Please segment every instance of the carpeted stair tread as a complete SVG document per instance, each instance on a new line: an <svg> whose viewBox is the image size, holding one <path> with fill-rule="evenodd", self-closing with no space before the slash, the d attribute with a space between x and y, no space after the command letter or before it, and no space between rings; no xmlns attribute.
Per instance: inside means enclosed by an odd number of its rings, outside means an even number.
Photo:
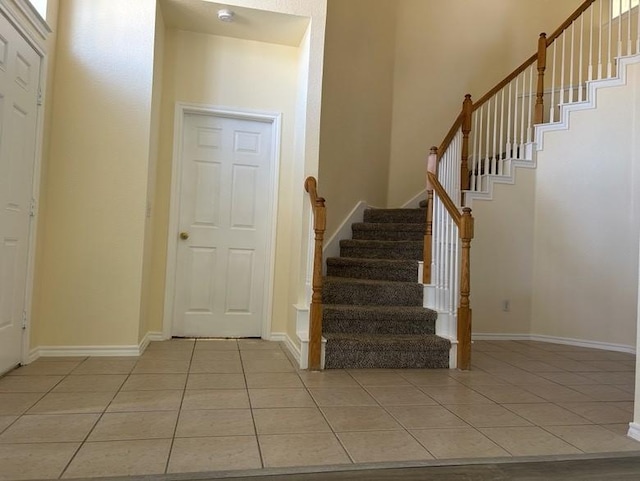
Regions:
<svg viewBox="0 0 640 481"><path fill-rule="evenodd" d="M435 335L437 312L423 307L424 288L417 278L419 262L423 256L423 238L426 226L425 209L366 209L363 222L352 224L352 239L340 241L340 258L327 258L327 267L323 290L323 335L326 339L325 352L325 368L448 368L451 342Z"/></svg>
<svg viewBox="0 0 640 481"><path fill-rule="evenodd" d="M323 309L323 333L377 334L393 335L398 334L435 334L436 312L422 307L394 306L364 306L342 305L326 305Z"/></svg>
<svg viewBox="0 0 640 481"><path fill-rule="evenodd" d="M336 257L327 259L327 276L340 277L407 282L415 282L417 279L418 263L416 260L401 260L379 259Z"/></svg>
<svg viewBox="0 0 640 481"><path fill-rule="evenodd" d="M340 241L340 253L341 257L350 257L380 259L407 259L422 260L423 256L423 243L420 241L401 241L379 240L359 240L349 239Z"/></svg>
<svg viewBox="0 0 640 481"><path fill-rule="evenodd" d="M410 223L425 224L426 220L425 211L421 209L366 209L364 212L363 221L369 223Z"/></svg>
<svg viewBox="0 0 640 481"><path fill-rule="evenodd" d="M327 333L324 337L326 338L328 349L330 342L332 349L339 345L347 349L362 350L375 350L392 351L396 350L415 351L429 350L445 348L448 350L450 346L450 341L435 335L381 335L371 334L373 335L338 333Z"/></svg>
<svg viewBox="0 0 640 481"><path fill-rule="evenodd" d="M333 368L445 368L449 367L449 357L450 341L434 335L374 335L337 333L328 333L325 335L326 341L326 368Z"/></svg>
<svg viewBox="0 0 640 481"><path fill-rule="evenodd" d="M377 240L406 241L422 241L425 233L425 224L407 223L356 223L352 224L352 238L358 240Z"/></svg>
<svg viewBox="0 0 640 481"><path fill-rule="evenodd" d="M332 304L323 307L324 319L329 319L346 318L356 320L371 320L373 321L386 320L392 317L394 321L403 322L417 320L428 322L437 320L437 312L430 309L419 306L357 306L346 304L342 305Z"/></svg>
<svg viewBox="0 0 640 481"><path fill-rule="evenodd" d="M325 277L323 287L323 304L344 304L367 305L395 305L422 306L423 300L423 286L415 282L399 282L363 279L332 277Z"/></svg>

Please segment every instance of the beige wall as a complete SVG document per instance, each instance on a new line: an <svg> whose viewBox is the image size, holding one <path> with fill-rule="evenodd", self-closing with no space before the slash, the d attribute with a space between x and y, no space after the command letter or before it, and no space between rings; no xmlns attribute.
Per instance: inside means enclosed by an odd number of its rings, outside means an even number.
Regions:
<svg viewBox="0 0 640 481"><path fill-rule="evenodd" d="M32 345L130 345L138 343L144 237L144 223L148 173L155 14L155 0L101 0L61 0L59 12L55 73L53 80L52 113L50 128L50 145L46 169L46 186L40 199L46 210L41 212L33 321Z"/></svg>
<svg viewBox="0 0 640 481"><path fill-rule="evenodd" d="M162 109L161 137L155 205L157 223L155 229L154 252L154 278L163 280L167 259L168 214L170 202L173 147L174 112L176 102L181 102L282 113L282 144L280 154L280 182L276 239L276 263L272 331L285 332L289 300L288 291L290 273L288 266L291 243L291 232L296 222L292 217L294 164L301 161L294 156L294 130L296 119L298 48L176 30L167 30ZM164 281L154 283L150 320L151 331L162 331L162 311L164 304Z"/></svg>
<svg viewBox="0 0 640 481"><path fill-rule="evenodd" d="M397 2L398 11L393 109L393 120L387 204L392 207L402 205L424 189L425 160L431 145L439 144L459 113L464 94L469 93L478 98L536 51L538 35L543 31L553 31L580 4L582 0L484 0L480 2L473 0L441 1L437 0L404 0Z"/></svg>
<svg viewBox="0 0 640 481"><path fill-rule="evenodd" d="M51 127L52 123L54 79L56 60L56 51L58 22L59 0L48 0L47 5L47 11L46 20L52 30L48 37L46 45L47 56L46 87L44 91L44 112L43 135L41 150L41 164L37 223L36 232L37 240L36 244L32 312L31 326L29 343L32 348L39 345L40 324L42 320L39 310L39 302L41 294L42 265L40 261L44 253L46 243L44 235L44 221L47 217L48 175L49 153L51 141Z"/></svg>
<svg viewBox="0 0 640 481"><path fill-rule="evenodd" d="M157 325L161 317L158 312L151 311L153 290L162 278L154 272L153 256L154 248L155 226L157 222L158 216L155 206L157 167L160 148L160 131L162 108L162 92L164 72L165 32L165 26L162 10L158 7L156 14L153 68L153 81L151 111L150 149L147 188L143 275L139 336L140 342L148 332L153 331L152 326ZM155 317L151 318L152 312Z"/></svg>
<svg viewBox="0 0 640 481"><path fill-rule="evenodd" d="M368 0L331 0L328 4L321 127L319 193L326 198L328 207L327 236L331 236L347 215L359 201L365 201L370 205L384 207L387 203L387 185L390 145L395 43L395 7L398 2L391 0L372 1Z"/></svg>
<svg viewBox="0 0 640 481"><path fill-rule="evenodd" d="M493 199L488 201L474 201L472 207L475 220L475 235L472 245L472 269L471 300L473 311L473 333L530 334L532 299L535 190L535 169L518 169L516 173L516 185L498 184L494 186ZM507 299L510 305L508 311L503 311L503 303Z"/></svg>
<svg viewBox="0 0 640 481"><path fill-rule="evenodd" d="M544 137L544 150L538 154L538 167L536 173L536 190L532 330L534 334L581 339L632 346L636 338L638 279L638 244L640 228L640 154L637 148L637 133L640 129L640 65L629 66L627 86L598 90L597 111L571 112L570 130L546 133Z"/></svg>

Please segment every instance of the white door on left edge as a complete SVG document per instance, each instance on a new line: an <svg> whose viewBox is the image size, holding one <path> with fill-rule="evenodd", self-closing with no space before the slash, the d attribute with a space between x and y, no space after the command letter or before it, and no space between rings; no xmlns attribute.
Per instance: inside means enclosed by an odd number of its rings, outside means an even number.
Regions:
<svg viewBox="0 0 640 481"><path fill-rule="evenodd" d="M272 135L272 123L202 114L185 114L182 141L179 222L175 291L172 335L202 337L260 337L262 333L266 266L271 173L273 168Z"/></svg>
<svg viewBox="0 0 640 481"><path fill-rule="evenodd" d="M20 363L22 352L22 323L25 310L30 228L31 224L30 205L32 192L35 155L37 115L37 105L40 65L40 57L4 16L0 13L0 374Z"/></svg>

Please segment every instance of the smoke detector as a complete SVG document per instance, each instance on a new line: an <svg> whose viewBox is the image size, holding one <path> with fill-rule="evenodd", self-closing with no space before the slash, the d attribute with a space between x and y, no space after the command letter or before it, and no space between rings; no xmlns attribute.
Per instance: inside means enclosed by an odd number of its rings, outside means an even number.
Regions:
<svg viewBox="0 0 640 481"><path fill-rule="evenodd" d="M234 12L228 9L220 9L222 10L218 10L217 15L219 20L223 22L233 22L234 18Z"/></svg>

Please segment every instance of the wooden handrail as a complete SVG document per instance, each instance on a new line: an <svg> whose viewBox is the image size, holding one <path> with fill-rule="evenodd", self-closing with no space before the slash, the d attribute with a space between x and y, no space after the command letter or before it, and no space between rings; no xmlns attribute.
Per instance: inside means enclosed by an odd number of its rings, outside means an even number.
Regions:
<svg viewBox="0 0 640 481"><path fill-rule="evenodd" d="M537 52L536 52L504 79L488 92L478 100L479 101L474 102L473 109L474 112L490 99L498 92L516 78L516 77L537 60Z"/></svg>
<svg viewBox="0 0 640 481"><path fill-rule="evenodd" d="M470 307L470 252L471 242L474 236L474 220L470 208L465 207L461 213L438 180L437 175L428 171L429 185L433 187L440 200L459 229L459 238L461 242L460 289L459 306L457 312L457 334L458 340L457 363L458 369L467 370L471 368L471 343L472 311Z"/></svg>
<svg viewBox="0 0 640 481"><path fill-rule="evenodd" d="M566 21L562 24L546 39L546 43L547 47L552 44L554 40L558 38L563 32L593 4L597 0L587 0L582 3Z"/></svg>
<svg viewBox="0 0 640 481"><path fill-rule="evenodd" d="M439 181L436 174L429 172L427 173L428 179L430 184L433 188L451 217L454 221L458 227L460 227L462 214L460 212L453 201L447 193L446 190Z"/></svg>
<svg viewBox="0 0 640 481"><path fill-rule="evenodd" d="M521 73L538 59L538 52L536 52L504 79L478 100L474 102L473 111L478 109L504 87L517 77ZM582 3L567 20L550 36L546 38L546 45L549 46L557 38L583 13L588 9L590 5L597 0L586 0L583 4Z"/></svg>
<svg viewBox="0 0 640 481"><path fill-rule="evenodd" d="M317 182L315 178L311 176L306 178L304 186L310 197L311 205L313 213L315 238L313 266L312 289L312 298L310 308L309 342L308 357L308 366L309 370L321 370L322 321L322 286L323 282L322 267L323 256L322 255L324 234L326 227L326 214L325 199L317 195Z"/></svg>

